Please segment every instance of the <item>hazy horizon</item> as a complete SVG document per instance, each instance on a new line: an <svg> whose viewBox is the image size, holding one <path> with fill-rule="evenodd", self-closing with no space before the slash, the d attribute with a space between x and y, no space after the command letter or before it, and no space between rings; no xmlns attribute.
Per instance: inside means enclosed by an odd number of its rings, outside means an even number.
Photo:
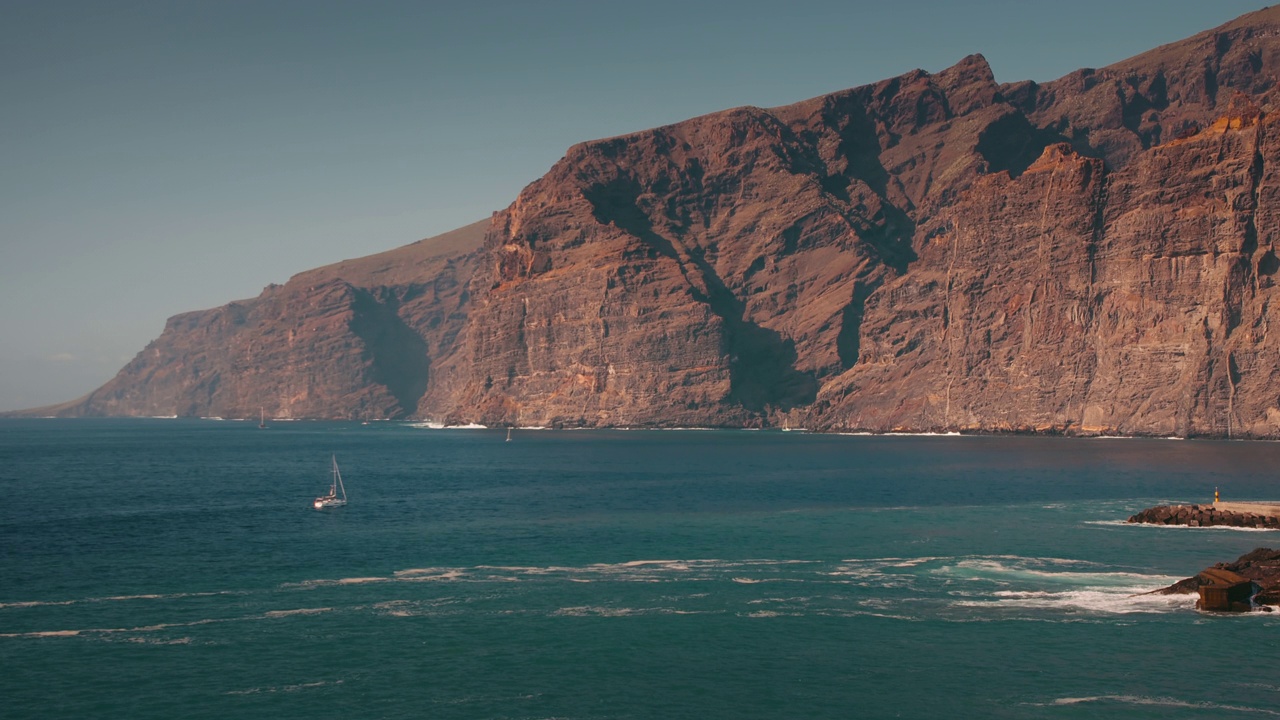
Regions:
<svg viewBox="0 0 1280 720"><path fill-rule="evenodd" d="M166 317L255 296L267 285L320 265L376 253L469 224L505 207L577 142L632 132L739 105L779 106L920 69L936 73L974 52L985 55L999 82L1052 80L1082 67L1100 67L1222 24L1267 4L1255 1L1074 2L1065 14L1061 4L1006 0L973 6L916 0L888 4L810 0L782 10L761 2L608 3L571 1L446 3L222 2L108 4L22 1L6 3L6 22L0 29L0 89L6 98L0 156L8 170L0 181L0 301L7 310L0 321L0 412L70 401L103 384L162 331Z"/></svg>

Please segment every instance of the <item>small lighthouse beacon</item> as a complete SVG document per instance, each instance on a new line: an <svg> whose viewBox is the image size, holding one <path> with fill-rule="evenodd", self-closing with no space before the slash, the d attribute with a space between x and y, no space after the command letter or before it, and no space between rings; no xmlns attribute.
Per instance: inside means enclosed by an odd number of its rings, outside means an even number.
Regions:
<svg viewBox="0 0 1280 720"><path fill-rule="evenodd" d="M1220 500L1219 491L1218 487L1215 486L1214 501L1215 505L1216 504L1221 501Z"/></svg>

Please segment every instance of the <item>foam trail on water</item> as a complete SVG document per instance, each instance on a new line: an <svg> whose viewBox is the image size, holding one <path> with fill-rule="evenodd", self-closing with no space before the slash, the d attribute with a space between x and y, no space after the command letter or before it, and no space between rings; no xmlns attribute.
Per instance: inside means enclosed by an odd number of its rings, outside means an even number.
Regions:
<svg viewBox="0 0 1280 720"><path fill-rule="evenodd" d="M995 599L987 600L958 600L953 603L954 607L997 609L1030 609L1109 614L1160 613L1194 608L1196 598L1192 595L1151 595L1145 594L1150 588L1131 587L1102 589L1090 588L1059 592L1037 591L1002 591L994 593Z"/></svg>
<svg viewBox="0 0 1280 720"><path fill-rule="evenodd" d="M20 601L5 603L0 603L0 609L12 609L54 606L65 606L88 603L120 602L142 600L169 600L186 598L244 594L240 591L213 591L208 592L173 593L167 594L142 594L85 598L69 600L43 601Z"/></svg>
<svg viewBox="0 0 1280 720"><path fill-rule="evenodd" d="M1280 716L1280 712L1272 709L1207 702L1195 702L1166 697L1152 697L1129 695L1102 695L1097 696L1057 698L1048 705L1065 706L1089 703L1109 702L1123 704L1187 709L1208 710L1261 714L1268 716Z"/></svg>
<svg viewBox="0 0 1280 720"><path fill-rule="evenodd" d="M334 608L304 608L267 611L262 614L224 618L210 618L184 622L160 623L136 627L100 628L92 628L69 630L36 631L13 633L0 633L0 638L10 639L17 638L45 638L91 636L107 636L134 633L147 633L163 631L178 628L186 628L214 624L253 621L270 620L294 616L305 616L331 612Z"/></svg>

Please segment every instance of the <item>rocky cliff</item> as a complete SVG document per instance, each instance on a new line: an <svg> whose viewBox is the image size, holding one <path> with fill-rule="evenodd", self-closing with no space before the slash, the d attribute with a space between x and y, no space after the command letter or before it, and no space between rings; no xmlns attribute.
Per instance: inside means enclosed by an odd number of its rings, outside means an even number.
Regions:
<svg viewBox="0 0 1280 720"><path fill-rule="evenodd" d="M47 413L202 415L322 417L421 417L460 422L557 426L800 425L829 430L942 430L1280 437L1280 337L1268 333L1280 230L1280 129L1274 109L1280 72L1280 8L1272 8L1106 68L1079 71L1054 82L998 84L980 55L934 75L923 71L779 108L738 108L635 134L578 145L491 221L388 253L304 273L250 301L174 318L161 336L103 389Z"/></svg>
<svg viewBox="0 0 1280 720"><path fill-rule="evenodd" d="M462 328L468 305L467 282L473 272L475 255L488 225L486 221L381 254L302 272L283 285L269 286L256 298L170 318L164 331L103 387L70 404L31 411L36 414L87 415L257 417L259 412L282 418L399 418L413 415L432 377L432 359L450 350Z"/></svg>

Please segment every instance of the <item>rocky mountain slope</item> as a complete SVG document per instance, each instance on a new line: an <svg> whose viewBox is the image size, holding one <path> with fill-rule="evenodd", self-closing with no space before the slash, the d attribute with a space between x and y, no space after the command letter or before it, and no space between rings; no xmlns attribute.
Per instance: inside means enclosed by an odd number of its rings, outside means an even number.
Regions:
<svg viewBox="0 0 1280 720"><path fill-rule="evenodd" d="M1277 294L1280 130L1274 110L1280 73L1280 8L1272 8L1109 67L1079 71L1053 82L997 84L984 58L974 55L935 75L922 71L779 108L738 108L635 134L580 144L490 221L383 254L303 273L251 300L180 316L110 383L84 398L43 412L65 415L191 415L320 417L416 417L457 422L559 426L801 425L826 430L942 430L1280 437L1280 337L1269 334L1269 305Z"/></svg>

